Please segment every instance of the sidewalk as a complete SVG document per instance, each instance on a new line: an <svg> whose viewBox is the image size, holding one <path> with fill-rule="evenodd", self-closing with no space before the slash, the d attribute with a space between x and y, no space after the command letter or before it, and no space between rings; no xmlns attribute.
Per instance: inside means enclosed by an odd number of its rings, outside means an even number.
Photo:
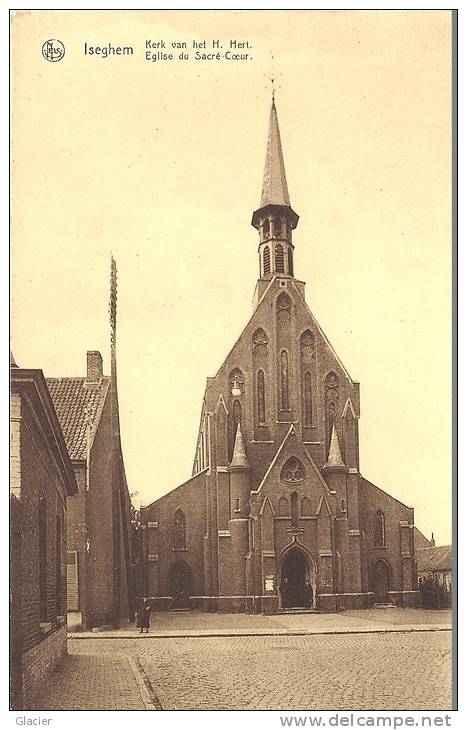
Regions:
<svg viewBox="0 0 467 730"><path fill-rule="evenodd" d="M197 611L152 613L150 634L142 634L131 623L119 629L80 632L69 631L68 635L70 639L92 639L155 638L212 637L235 636L298 636L332 634L353 634L403 632L446 631L451 630L451 610L434 611L436 610L387 608L358 611L349 611L337 614L284 613L268 616L258 615L205 613Z"/></svg>
<svg viewBox="0 0 467 730"><path fill-rule="evenodd" d="M144 678L140 668L132 657L115 655L107 656L68 655L61 666L49 676L44 687L31 703L30 710L152 710L160 708L145 685Z"/></svg>

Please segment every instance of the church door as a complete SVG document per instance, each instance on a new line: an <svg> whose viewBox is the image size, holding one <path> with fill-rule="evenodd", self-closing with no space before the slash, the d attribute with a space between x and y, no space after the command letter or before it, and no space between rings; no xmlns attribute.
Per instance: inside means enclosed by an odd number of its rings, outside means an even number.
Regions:
<svg viewBox="0 0 467 730"><path fill-rule="evenodd" d="M307 595L306 584L308 577L308 565L307 560L303 552L297 548L291 548L283 560L281 571L281 588L282 608L306 607L310 605L310 597Z"/></svg>
<svg viewBox="0 0 467 730"><path fill-rule="evenodd" d="M390 588L390 583L389 566L384 560L378 560L373 567L373 574L372 579L373 591L375 594L375 599L376 603L386 603L389 601L389 597L388 593Z"/></svg>
<svg viewBox="0 0 467 730"><path fill-rule="evenodd" d="M173 601L172 606L174 608L189 608L189 599L191 592L191 570L188 564L182 561L177 561L172 567L170 573L170 588Z"/></svg>

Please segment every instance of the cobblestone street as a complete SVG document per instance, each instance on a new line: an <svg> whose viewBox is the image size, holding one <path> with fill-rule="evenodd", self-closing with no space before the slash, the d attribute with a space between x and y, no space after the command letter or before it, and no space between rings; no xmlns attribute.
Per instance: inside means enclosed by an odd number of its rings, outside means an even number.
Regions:
<svg viewBox="0 0 467 730"><path fill-rule="evenodd" d="M122 639L69 639L69 663L62 672L55 675L41 697L36 709L162 709L166 710L263 709L301 710L360 709L434 710L451 708L451 631L430 631L414 633L336 634L300 636L252 636Z"/></svg>

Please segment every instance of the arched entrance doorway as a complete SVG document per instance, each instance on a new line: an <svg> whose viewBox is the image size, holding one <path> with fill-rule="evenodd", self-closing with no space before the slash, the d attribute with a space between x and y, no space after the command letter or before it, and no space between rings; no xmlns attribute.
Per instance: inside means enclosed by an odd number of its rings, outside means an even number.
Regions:
<svg viewBox="0 0 467 730"><path fill-rule="evenodd" d="M177 561L172 566L170 572L170 590L173 601L172 606L174 608L189 608L189 598L191 594L191 569L189 565L183 561Z"/></svg>
<svg viewBox="0 0 467 730"><path fill-rule="evenodd" d="M281 563L280 580L280 594L282 608L315 608L316 604L316 572L310 560L303 550L297 547L291 547L284 555Z"/></svg>
<svg viewBox="0 0 467 730"><path fill-rule="evenodd" d="M372 570L372 589L375 595L375 603L386 603L389 601L390 579L390 568L386 561L382 560L379 560L374 563Z"/></svg>

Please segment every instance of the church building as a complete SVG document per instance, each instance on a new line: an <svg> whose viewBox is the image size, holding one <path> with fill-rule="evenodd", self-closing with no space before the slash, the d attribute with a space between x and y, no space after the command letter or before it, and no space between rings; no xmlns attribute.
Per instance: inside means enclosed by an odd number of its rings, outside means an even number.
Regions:
<svg viewBox="0 0 467 730"><path fill-rule="evenodd" d="M387 603L405 607L419 605L414 554L414 511L363 477L359 465L359 433L360 403L359 382L354 382L305 302L305 283L295 276L293 232L300 221L289 200L276 106L272 99L261 202L251 221L259 236L259 276L255 290L253 315L215 376L207 378L191 479L142 510L144 526L145 586L155 609L194 607L208 611L273 613L283 610L304 609L330 612Z"/></svg>

